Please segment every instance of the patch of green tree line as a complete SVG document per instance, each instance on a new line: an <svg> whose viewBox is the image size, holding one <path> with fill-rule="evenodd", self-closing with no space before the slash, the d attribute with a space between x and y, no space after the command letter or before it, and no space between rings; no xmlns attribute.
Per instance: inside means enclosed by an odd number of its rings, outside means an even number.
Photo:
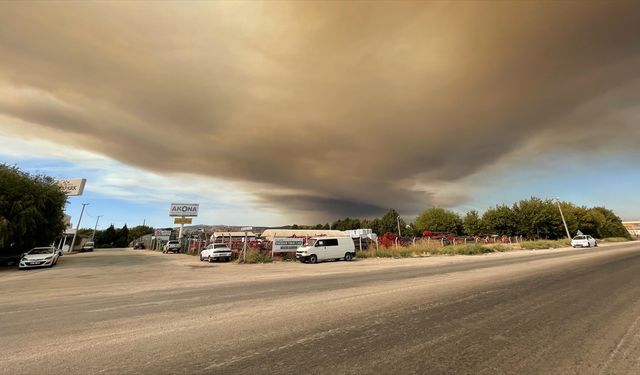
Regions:
<svg viewBox="0 0 640 375"><path fill-rule="evenodd" d="M126 224L120 228L115 228L112 223L110 226L103 230L97 230L95 233L95 237L93 234L93 229L81 229L78 233L89 237L93 236L95 244L95 247L102 248L121 248L128 247L130 243L147 234L153 233L154 229L151 227L143 225L136 226L129 229Z"/></svg>
<svg viewBox="0 0 640 375"><path fill-rule="evenodd" d="M408 224L400 217L400 229L402 236L419 236L425 231L449 233L462 236L488 236L493 235L522 236L528 239L556 239L566 237L565 231L557 204L554 200L534 197L509 205L498 205L490 208L481 215L475 210L470 211L463 215L443 208L435 207L427 209L420 213L413 222ZM631 238L628 232L623 226L620 218L611 210L604 207L592 207L578 206L569 202L559 202L571 235L575 235L578 230L598 238L619 237ZM350 229L369 228L379 235L389 232L398 233L397 210L391 209L380 218L364 219L345 218L329 223L306 227L295 225L291 228L326 229L346 230Z"/></svg>

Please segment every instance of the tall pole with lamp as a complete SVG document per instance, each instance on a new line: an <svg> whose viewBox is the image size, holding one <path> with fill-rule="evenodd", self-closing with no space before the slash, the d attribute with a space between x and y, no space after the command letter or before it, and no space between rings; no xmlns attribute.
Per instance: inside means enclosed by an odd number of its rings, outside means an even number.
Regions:
<svg viewBox="0 0 640 375"><path fill-rule="evenodd" d="M570 240L571 240L571 238L566 221L562 210L560 205L560 201L558 197L556 197L555 200L557 204L563 223L566 233L567 238Z"/></svg>
<svg viewBox="0 0 640 375"><path fill-rule="evenodd" d="M96 219L96 223L95 224L93 233L91 239L92 242L94 242L95 235L97 228L97 227L100 217L104 216L102 215L98 215Z"/></svg>
<svg viewBox="0 0 640 375"><path fill-rule="evenodd" d="M400 216L398 215L396 219L397 219L398 237L397 235L396 242L396 248L398 248L398 243L399 239L401 236L400 220Z"/></svg>

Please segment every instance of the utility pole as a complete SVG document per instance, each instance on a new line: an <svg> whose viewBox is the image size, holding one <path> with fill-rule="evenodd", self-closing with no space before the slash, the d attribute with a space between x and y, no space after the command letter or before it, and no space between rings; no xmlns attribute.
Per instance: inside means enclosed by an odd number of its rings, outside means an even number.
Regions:
<svg viewBox="0 0 640 375"><path fill-rule="evenodd" d="M561 208L559 198L554 199L556 200L561 216L564 226L566 233L568 239L571 240L571 238L566 221Z"/></svg>
<svg viewBox="0 0 640 375"><path fill-rule="evenodd" d="M95 235L99 219L99 218L103 216L104 215L98 215L96 221L94 228L94 231L93 232L91 241L94 242Z"/></svg>
<svg viewBox="0 0 640 375"><path fill-rule="evenodd" d="M84 211L86 206L90 204L88 203L83 203L82 206L81 215L80 213L79 219L77 225L76 231L74 233L73 239L71 244L69 252L73 251L73 249L77 235L80 225L83 214Z"/></svg>

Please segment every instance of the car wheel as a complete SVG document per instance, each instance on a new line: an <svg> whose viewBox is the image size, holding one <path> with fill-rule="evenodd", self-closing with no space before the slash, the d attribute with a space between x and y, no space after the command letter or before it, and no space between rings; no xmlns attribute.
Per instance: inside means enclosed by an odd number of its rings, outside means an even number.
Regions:
<svg viewBox="0 0 640 375"><path fill-rule="evenodd" d="M350 253L346 253L344 258L346 262L347 261L351 261L353 258L352 254Z"/></svg>
<svg viewBox="0 0 640 375"><path fill-rule="evenodd" d="M200 257L200 261L203 261L204 259L202 255L200 255L199 259Z"/></svg>
<svg viewBox="0 0 640 375"><path fill-rule="evenodd" d="M596 241L594 244L594 247L598 247L598 243Z"/></svg>
<svg viewBox="0 0 640 375"><path fill-rule="evenodd" d="M314 254L313 254L308 257L308 262L312 264L318 263L317 262L317 256Z"/></svg>
<svg viewBox="0 0 640 375"><path fill-rule="evenodd" d="M210 256L208 259L209 264L210 263L214 262L213 261L213 260Z"/></svg>

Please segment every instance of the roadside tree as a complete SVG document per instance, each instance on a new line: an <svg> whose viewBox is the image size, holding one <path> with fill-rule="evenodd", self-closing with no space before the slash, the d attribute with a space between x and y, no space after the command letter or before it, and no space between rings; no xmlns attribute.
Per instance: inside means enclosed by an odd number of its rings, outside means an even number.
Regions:
<svg viewBox="0 0 640 375"><path fill-rule="evenodd" d="M428 231L435 232L442 232L454 234L462 233L463 229L463 223L458 214L452 211L437 207L433 207L424 211L416 218L415 223L416 230L420 232Z"/></svg>
<svg viewBox="0 0 640 375"><path fill-rule="evenodd" d="M564 232L562 223L557 206L552 200L541 200L540 198L532 197L527 200L522 200L514 204L512 208L512 213L515 223L514 234L522 235L529 239L552 238L557 238L562 237ZM567 220L572 215L570 209L564 209ZM575 225L575 219L572 218L572 224Z"/></svg>
<svg viewBox="0 0 640 375"><path fill-rule="evenodd" d="M515 218L511 209L505 205L501 205L490 209L485 212L482 217L482 225L486 234L508 235L509 236L517 234L516 231Z"/></svg>
<svg viewBox="0 0 640 375"><path fill-rule="evenodd" d="M463 220L463 226L464 234L468 236L475 236L482 235L482 222L480 217L477 211L473 210L468 212L465 216Z"/></svg>
<svg viewBox="0 0 640 375"><path fill-rule="evenodd" d="M64 208L67 198L53 178L42 175L31 175L20 170L16 167L11 167L0 163L0 254L7 255L14 255L39 245L47 245L53 242L63 231L66 226L63 222L64 214Z"/></svg>
<svg viewBox="0 0 640 375"><path fill-rule="evenodd" d="M150 234L154 232L154 230L152 227L144 225L140 225L130 228L129 230L128 239L129 244L130 243L145 235Z"/></svg>
<svg viewBox="0 0 640 375"><path fill-rule="evenodd" d="M375 219L372 223L376 227L371 229L375 230L373 231L378 234L390 232L393 233L398 234L398 219L399 213L394 209L389 209L386 214L379 219ZM399 223L401 230L406 227L407 224L404 219L400 218Z"/></svg>
<svg viewBox="0 0 640 375"><path fill-rule="evenodd" d="M594 215L598 218L597 227L597 235L599 238L616 237L621 237L630 238L630 234L622 224L621 220L613 211L603 207L595 207L591 209Z"/></svg>

